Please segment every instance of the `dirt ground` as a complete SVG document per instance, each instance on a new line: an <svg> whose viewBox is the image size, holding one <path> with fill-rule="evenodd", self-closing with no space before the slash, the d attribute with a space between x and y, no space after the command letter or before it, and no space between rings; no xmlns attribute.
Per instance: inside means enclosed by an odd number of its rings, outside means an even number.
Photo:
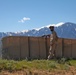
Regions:
<svg viewBox="0 0 76 75"><path fill-rule="evenodd" d="M41 71L37 70L33 70L29 71L30 70L17 71L10 72L6 71L2 71L1 70L0 75L76 75L76 68L72 67L71 66L69 70L57 70L47 71L43 71L39 70Z"/></svg>

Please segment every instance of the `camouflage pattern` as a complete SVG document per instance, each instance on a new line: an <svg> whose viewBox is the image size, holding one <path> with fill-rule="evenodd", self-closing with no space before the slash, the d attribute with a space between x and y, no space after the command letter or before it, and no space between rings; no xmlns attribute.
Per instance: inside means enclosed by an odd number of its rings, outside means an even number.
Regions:
<svg viewBox="0 0 76 75"><path fill-rule="evenodd" d="M55 56L55 52L57 44L57 39L58 39L57 35L55 31L54 30L50 36L50 46L48 59L50 59L54 57Z"/></svg>

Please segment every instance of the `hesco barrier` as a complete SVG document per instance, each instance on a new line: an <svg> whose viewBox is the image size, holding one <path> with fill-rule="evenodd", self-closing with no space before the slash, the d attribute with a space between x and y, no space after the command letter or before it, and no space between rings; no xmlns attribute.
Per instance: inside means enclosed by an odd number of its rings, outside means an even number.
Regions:
<svg viewBox="0 0 76 75"><path fill-rule="evenodd" d="M18 36L10 36L8 37L4 37L2 40L2 45L3 43L2 50L2 58L7 59L29 59L27 58L34 59L47 59L49 53L49 49L50 45L49 38L37 37L32 37ZM61 57L70 58L76 58L76 40L74 39L67 39L59 38L57 42L56 53L55 51L56 54L54 55L58 58L63 58Z"/></svg>

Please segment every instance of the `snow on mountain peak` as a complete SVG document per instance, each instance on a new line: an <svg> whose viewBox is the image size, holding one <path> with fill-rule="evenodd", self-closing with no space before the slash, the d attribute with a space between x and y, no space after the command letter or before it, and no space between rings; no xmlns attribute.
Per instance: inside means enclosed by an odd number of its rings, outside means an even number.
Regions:
<svg viewBox="0 0 76 75"><path fill-rule="evenodd" d="M21 31L15 32L16 34L25 33L26 31L26 33L30 30L25 30Z"/></svg>
<svg viewBox="0 0 76 75"><path fill-rule="evenodd" d="M76 24L75 23L67 22L65 23L61 22L57 24L50 24L46 26L44 26L40 28L35 28L31 30L26 30L15 32L6 32L8 33L1 32L0 35L1 39L2 38L6 36L39 36L46 35L51 33L49 29L49 26L55 26L55 29L57 33L60 38L72 38L76 39L76 33L75 35L76 31Z"/></svg>
<svg viewBox="0 0 76 75"><path fill-rule="evenodd" d="M23 32L28 32L30 30L24 30L21 32L25 33Z"/></svg>
<svg viewBox="0 0 76 75"><path fill-rule="evenodd" d="M38 31L41 29L46 27L49 28L49 26L53 26L58 27L63 25L65 23L61 22L57 24L50 24L46 26L44 26L40 28L33 28Z"/></svg>
<svg viewBox="0 0 76 75"><path fill-rule="evenodd" d="M65 23L61 22L57 24L49 24L49 25L38 28L31 29L34 30L39 31L39 30L47 27L48 29L50 25L51 26L58 27L63 25ZM30 31L28 30L24 30L22 31L14 32L17 34L21 33L25 33L26 31L26 33Z"/></svg>
<svg viewBox="0 0 76 75"><path fill-rule="evenodd" d="M49 28L51 26L58 27L63 25L65 23L61 22L57 24L50 24L45 27Z"/></svg>
<svg viewBox="0 0 76 75"><path fill-rule="evenodd" d="M57 24L54 26L58 27L63 25L65 23L61 22Z"/></svg>
<svg viewBox="0 0 76 75"><path fill-rule="evenodd" d="M40 27L42 28L36 28L35 30L39 31L41 29L45 27Z"/></svg>

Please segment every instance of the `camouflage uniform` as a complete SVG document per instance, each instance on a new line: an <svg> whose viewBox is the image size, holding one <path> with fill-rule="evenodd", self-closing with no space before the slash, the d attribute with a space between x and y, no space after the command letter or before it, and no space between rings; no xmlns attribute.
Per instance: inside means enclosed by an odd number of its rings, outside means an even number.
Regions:
<svg viewBox="0 0 76 75"><path fill-rule="evenodd" d="M55 31L54 30L50 36L50 46L48 59L54 58L52 57L55 56L55 52L57 44L57 39L58 39L57 35Z"/></svg>

